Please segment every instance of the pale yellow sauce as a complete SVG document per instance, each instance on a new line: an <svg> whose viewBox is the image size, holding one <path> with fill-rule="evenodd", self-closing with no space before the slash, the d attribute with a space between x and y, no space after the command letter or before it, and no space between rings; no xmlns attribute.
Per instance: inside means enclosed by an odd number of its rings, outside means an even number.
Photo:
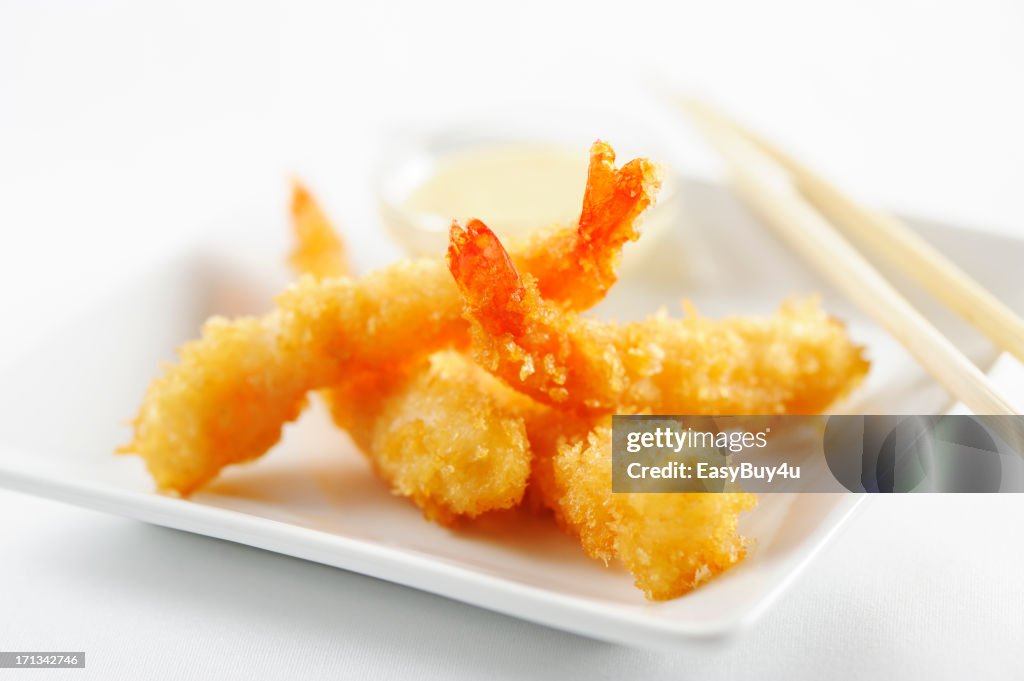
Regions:
<svg viewBox="0 0 1024 681"><path fill-rule="evenodd" d="M483 147L454 153L441 159L429 177L408 196L405 207L414 212L437 215L462 221L477 217L501 235L520 234L533 228L555 223L570 224L579 217L586 182L587 156L578 149L546 144L513 145L509 144Z"/></svg>

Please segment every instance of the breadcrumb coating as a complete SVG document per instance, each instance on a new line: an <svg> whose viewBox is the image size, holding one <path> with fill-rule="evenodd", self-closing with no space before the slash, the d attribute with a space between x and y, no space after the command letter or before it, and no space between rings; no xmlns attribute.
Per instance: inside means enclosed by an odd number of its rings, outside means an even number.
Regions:
<svg viewBox="0 0 1024 681"><path fill-rule="evenodd" d="M510 389L458 352L441 350L425 361L400 369L371 371L319 392L327 403L336 424L347 431L366 456L380 478L388 482L395 494L408 498L420 508L427 519L453 525L460 516L473 517L490 510L506 509L519 504L525 491L532 458L520 411L527 408L528 399ZM324 278L349 274L341 239L305 188L296 181L293 185L292 218L297 245L288 261L298 274Z"/></svg>
<svg viewBox="0 0 1024 681"><path fill-rule="evenodd" d="M451 525L459 516L475 517L487 511L512 508L521 502L531 469L532 451L527 437L524 417L537 407L457 351L434 353L426 363L400 375L374 372L332 390L330 404L335 421L348 432L365 453L379 475L390 483L395 493L411 498L429 519Z"/></svg>
<svg viewBox="0 0 1024 681"><path fill-rule="evenodd" d="M851 342L842 324L822 311L815 300L787 302L771 317L733 317L715 321L692 314L683 319L672 319L663 314L638 322L624 324L581 317L543 300L532 277L521 277L495 235L483 224L475 221L464 228L453 226L448 261L466 302L466 314L471 319L474 357L484 366L521 392L550 405L593 413L638 412L669 414L752 414L819 413L858 384L869 368L860 348Z"/></svg>
<svg viewBox="0 0 1024 681"><path fill-rule="evenodd" d="M227 320L215 317L204 326L201 339L186 344L179 350L179 362L150 384L135 420L132 441L117 451L141 456L159 488L187 495L216 476L224 466L255 459L277 442L284 424L298 417L309 391L331 387L373 370L391 371L416 364L438 349L467 344L468 327L461 315L462 299L442 259L402 261L358 279L304 277L277 298L275 310L265 316ZM659 185L656 167L644 160L632 161L616 171L611 147L598 141L591 150L591 168L588 187L579 225L544 230L526 241L515 254L516 266L537 276L540 286L567 307L587 306L598 300L612 283L621 245L637 237L637 216L650 204ZM315 216L319 229L330 226L309 205L310 196L298 196L299 219ZM551 254L571 254L573 259L554 258ZM589 273L585 278L573 279L580 271Z"/></svg>
<svg viewBox="0 0 1024 681"><path fill-rule="evenodd" d="M410 498L429 519L446 524L523 504L545 506L593 559L621 562L650 600L678 597L741 561L750 545L738 529L739 516L757 504L751 494L612 494L611 413L764 414L821 412L859 383L869 365L838 321L825 314L814 300L785 303L773 317L709 320L691 311L682 320L660 315L628 325L584 318L576 314L601 300L615 281L620 248L637 237L637 218L652 201L659 184L657 168L641 158L615 170L612 148L598 141L592 148L587 188L578 226L542 230L509 253L481 221L452 229L448 260L403 261L357 280L349 278L344 245L308 191L297 182L293 188L292 215L297 245L289 260L304 276L278 297L273 311L261 317L208 320L199 339L180 348L179 361L151 384L134 423L134 440L119 451L142 455L159 488L189 494L231 464L255 459L279 440L282 426L300 415L310 390L321 390L338 425L348 431L376 471L397 494Z"/></svg>
<svg viewBox="0 0 1024 681"><path fill-rule="evenodd" d="M653 600L664 600L678 597L739 562L745 555L749 541L738 532L739 514L756 507L756 496L745 493L688 493L666 494L611 493L612 449L610 419L604 419L582 439L561 444L551 464L557 491L556 508L564 524L575 531L588 555L606 561L617 558L633 576L637 587Z"/></svg>
<svg viewBox="0 0 1024 681"><path fill-rule="evenodd" d="M457 293L439 260L400 262L359 280L301 278L276 299L276 309L267 315L229 320L215 316L204 325L201 338L179 348L179 361L151 383L135 420L133 441L119 451L141 455L159 488L187 495L218 474L224 466L257 458L279 440L282 425L299 417L309 391L338 384L343 378L374 366L396 366L421 359L433 348L408 344L408 337L424 338L435 347L465 338L465 326L456 316L444 313L443 305L457 306Z"/></svg>
<svg viewBox="0 0 1024 681"><path fill-rule="evenodd" d="M768 318L738 317L715 321L691 314L682 320L661 315L629 325L583 318L545 302L531 278L521 278L496 237L481 223L470 223L465 229L453 227L448 262L464 296L477 360L515 389L553 408L528 417L527 427L534 453L531 489L542 504L552 509L561 527L578 537L587 555L606 562L618 558L649 598L659 600L677 597L740 561L749 543L738 531L739 514L756 506L756 497L743 493L685 494L613 494L610 413L713 414L819 413L860 383L869 366L860 349L850 341L842 325L822 312L815 301L788 303Z"/></svg>

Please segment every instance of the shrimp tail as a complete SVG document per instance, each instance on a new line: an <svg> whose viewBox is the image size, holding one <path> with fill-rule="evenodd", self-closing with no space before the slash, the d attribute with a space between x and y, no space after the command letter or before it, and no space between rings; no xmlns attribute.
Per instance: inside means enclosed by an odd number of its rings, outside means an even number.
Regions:
<svg viewBox="0 0 1024 681"><path fill-rule="evenodd" d="M614 165L616 156L611 146L602 141L596 141L591 148L587 182L579 224L579 235L578 250L582 254L592 252L595 246L604 249L637 240L640 234L639 225L636 218L654 202L654 198L661 182L661 174L657 166L649 160L640 158L631 161L618 170Z"/></svg>
<svg viewBox="0 0 1024 681"><path fill-rule="evenodd" d="M351 268L345 246L328 218L308 188L297 179L293 179L290 211L295 243L294 247L288 258L289 263L294 270L301 274L310 274L319 279L340 276L351 276Z"/></svg>
<svg viewBox="0 0 1024 681"><path fill-rule="evenodd" d="M589 289L604 295L617 280L617 273L622 245L637 240L640 235L640 216L654 201L661 184L661 172L657 165L646 159L635 159L617 170L614 165L615 153L607 143L598 140L591 146L588 178L579 221L578 237L571 260L578 268Z"/></svg>
<svg viewBox="0 0 1024 681"><path fill-rule="evenodd" d="M515 334L522 331L525 315L522 304L526 288L507 251L492 230L479 220L471 220L464 228L454 221L450 230L450 241L447 257L449 268L462 294L466 305L473 316L477 316L490 332L499 333L510 332Z"/></svg>
<svg viewBox="0 0 1024 681"><path fill-rule="evenodd" d="M615 153L607 143L598 140L591 146L587 180L580 216L575 229L565 232L563 238L539 242L516 255L515 262L520 271L545 275L538 278L538 289L543 298L556 302L565 309L586 310L604 298L616 281L622 246L639 238L640 215L653 204L661 183L661 174L657 165L645 159L636 159L617 169L615 165Z"/></svg>

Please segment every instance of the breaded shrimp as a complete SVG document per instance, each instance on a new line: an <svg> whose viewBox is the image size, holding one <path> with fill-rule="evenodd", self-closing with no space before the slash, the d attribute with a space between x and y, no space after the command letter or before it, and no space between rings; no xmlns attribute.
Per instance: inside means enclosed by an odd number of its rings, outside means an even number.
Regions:
<svg viewBox="0 0 1024 681"><path fill-rule="evenodd" d="M496 236L478 220L463 228L453 224L447 261L466 302L466 313L472 323L473 352L479 363L520 391L541 402L567 409L593 413L642 411L667 414L747 414L818 413L857 385L869 368L860 348L850 341L841 323L825 314L814 301L785 303L776 315L766 318L738 317L715 321L691 315L682 319L670 319L662 314L640 322L623 324L583 318L544 301L532 276L521 277Z"/></svg>
<svg viewBox="0 0 1024 681"><path fill-rule="evenodd" d="M543 297L564 308L580 311L588 309L604 298L617 279L622 245L638 238L637 219L654 201L661 184L661 170L647 159L634 159L617 170L614 165L616 155L608 144L598 141L591 146L587 180L576 238L545 240L542 233L533 237L533 243L543 243L545 247L532 249L525 270L537 277L537 285ZM512 241L512 253L522 249L521 245Z"/></svg>
<svg viewBox="0 0 1024 681"><path fill-rule="evenodd" d="M859 348L850 343L841 326L810 303L788 305L769 319L736 318L717 322L691 316L677 321L661 316L642 322L622 325L580 318L543 301L531 279L520 278L497 238L478 221L452 230L449 264L467 302L466 309L473 322L473 345L482 364L520 391L556 408L527 415L527 430L534 452L530 490L554 512L561 526L579 538L586 554L606 562L617 557L649 598L659 600L677 597L741 560L748 544L738 531L739 514L757 504L755 496L742 493L698 494L612 494L610 411L695 414L742 414L811 413L823 410L859 382L868 368Z"/></svg>
<svg viewBox="0 0 1024 681"><path fill-rule="evenodd" d="M134 426L134 440L119 451L142 455L159 488L188 494L214 476L226 465L256 458L278 441L283 424L298 417L308 391L337 384L345 377L368 367L415 361L427 353L408 345L406 333L434 344L430 349L464 339L466 330L457 318L432 305L455 305L453 288L441 280L442 269L436 261L402 262L357 281L341 278L318 281L306 276L277 297L275 310L264 316L230 320L215 316L204 325L201 339L187 343L179 349L179 362L150 384Z"/></svg>
<svg viewBox="0 0 1024 681"><path fill-rule="evenodd" d="M466 344L468 327L461 315L462 301L443 260L401 261L358 280L301 278L276 299L276 309L264 316L231 321L215 317L205 324L201 339L185 344L179 352L180 360L150 385L134 424L134 439L118 451L142 455L159 488L188 494L218 474L224 466L257 458L279 440L282 425L298 417L308 391L334 386L363 372L415 364L437 349ZM637 237L636 218L652 201L659 184L656 168L640 159L611 172L614 156L608 146L599 142L592 147L590 181L603 186L587 190L579 226L550 230L524 244L516 257L517 266L535 275L541 288L561 297L569 307L591 304L612 283L621 245ZM579 262L552 260L551 253L578 254ZM589 273L588 279L567 282L580 268Z"/></svg>
<svg viewBox="0 0 1024 681"><path fill-rule="evenodd" d="M612 449L610 416L591 417L550 408L545 410L535 408L525 414L527 431L534 453L527 497L529 505L550 508L561 528L578 539L587 555L607 563L617 559L632 575L637 586L652 600L666 600L683 594L742 560L749 542L737 532L739 513L756 507L756 496L743 493L650 493L644 494L612 493Z"/></svg>
<svg viewBox="0 0 1024 681"><path fill-rule="evenodd" d="M459 353L449 350L433 354L424 365L405 372L371 372L332 389L329 404L336 422L346 430L367 456L377 473L392 486L394 493L411 498L429 519L450 525L458 516L475 517L486 511L511 508L521 502L531 468L532 452L526 433L524 416L539 408Z"/></svg>
<svg viewBox="0 0 1024 681"><path fill-rule="evenodd" d="M553 458L539 461L538 466L550 466L545 498L554 509L562 525L577 535L588 555L606 562L616 557L633 576L637 587L653 600L664 600L680 596L734 565L744 557L749 542L738 531L739 514L756 506L756 496L745 493L612 493L612 443L610 417L604 417L585 437L561 442Z"/></svg>
<svg viewBox="0 0 1024 681"><path fill-rule="evenodd" d="M290 211L296 245L287 260L296 271L322 278L345 276L352 274L344 245L315 199L305 186L298 179L292 181L292 197Z"/></svg>
<svg viewBox="0 0 1024 681"><path fill-rule="evenodd" d="M512 390L460 353L445 349L410 367L383 368L341 381L338 386L320 391L337 425L348 432L380 477L390 485L394 493L411 499L430 520L452 525L458 517L474 517L487 511L509 508L519 504L526 488L532 456L522 416L531 410L529 399ZM298 243L290 262L297 272L321 278L347 273L347 265L339 255L343 252L342 241L320 210L309 208L312 199L297 182L293 186L293 222Z"/></svg>

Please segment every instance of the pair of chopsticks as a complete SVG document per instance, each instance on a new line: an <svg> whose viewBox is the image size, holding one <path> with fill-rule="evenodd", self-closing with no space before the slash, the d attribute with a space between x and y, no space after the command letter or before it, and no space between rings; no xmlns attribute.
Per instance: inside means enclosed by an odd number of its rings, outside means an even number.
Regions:
<svg viewBox="0 0 1024 681"><path fill-rule="evenodd" d="M980 370L894 288L842 234L856 234L879 257L896 263L922 286L989 337L997 345L1024 361L1024 322L982 286L896 218L864 208L780 149L703 103L688 100L683 104L698 128L724 159L736 190L753 209L848 298L890 332L936 380L977 415L1013 415L1018 413Z"/></svg>

